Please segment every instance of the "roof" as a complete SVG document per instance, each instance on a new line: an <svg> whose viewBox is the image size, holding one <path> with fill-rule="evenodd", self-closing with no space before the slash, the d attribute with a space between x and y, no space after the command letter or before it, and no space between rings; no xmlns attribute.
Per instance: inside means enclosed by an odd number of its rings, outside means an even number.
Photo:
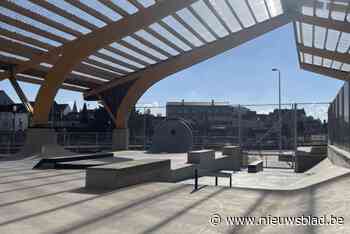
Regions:
<svg viewBox="0 0 350 234"><path fill-rule="evenodd" d="M27 111L24 105L22 104L12 104L10 105L0 105L0 112L6 112L6 113L10 112L12 113L14 109L15 106L16 108L16 113L27 113Z"/></svg>
<svg viewBox="0 0 350 234"><path fill-rule="evenodd" d="M349 80L350 64L350 23L350 15L349 13L350 5L349 1L343 0L330 1L326 0L320 0L316 1L310 1L302 6L300 9L300 14L294 22L296 40L301 68L307 70L343 80Z"/></svg>
<svg viewBox="0 0 350 234"><path fill-rule="evenodd" d="M67 76L61 88L82 92L89 97L140 78L157 77L158 80L235 47L293 21L299 54L300 63L302 68L345 80L349 75L349 4L347 0L326 1L322 0L230 0L214 1L208 0L146 1L136 0L114 1L105 0L93 1L78 1L74 0L52 1L32 0L28 1L12 0L0 1L0 75L0 79L10 75L5 65L15 66L16 78L21 81L42 84L53 65L57 64L62 53L73 48L79 48L79 53L88 55L82 60L74 63L74 67ZM80 51L79 44L90 45Z"/></svg>
<svg viewBox="0 0 350 234"><path fill-rule="evenodd" d="M0 105L9 105L14 103L10 97L9 97L5 91L1 90L0 91Z"/></svg>

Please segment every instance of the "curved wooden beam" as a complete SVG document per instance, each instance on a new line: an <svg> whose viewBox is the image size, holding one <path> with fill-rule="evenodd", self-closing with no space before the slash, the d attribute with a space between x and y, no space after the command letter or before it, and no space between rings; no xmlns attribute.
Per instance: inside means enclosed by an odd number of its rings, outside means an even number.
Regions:
<svg viewBox="0 0 350 234"><path fill-rule="evenodd" d="M48 121L49 113L53 101L59 88L73 68L83 60L98 50L135 32L152 24L173 13L186 7L197 0L178 0L176 1L162 1L146 9L140 10L135 14L110 24L74 41L74 42L66 44L62 51L62 55L56 64L47 75L44 83L40 89L37 96L34 110L33 123L35 125L46 125Z"/></svg>
<svg viewBox="0 0 350 234"><path fill-rule="evenodd" d="M232 34L226 37L190 51L184 54L182 54L150 67L148 69L137 72L118 81L113 81L109 84L90 92L91 95L95 95L103 90L120 85L122 80L127 79L130 81L134 80L134 83L129 88L127 93L121 101L116 113L117 122L116 127L122 129L127 127L127 122L130 110L136 103L141 96L154 84L170 75L199 63L228 50L238 46L284 25L288 23L292 20L288 15L282 15L266 21Z"/></svg>

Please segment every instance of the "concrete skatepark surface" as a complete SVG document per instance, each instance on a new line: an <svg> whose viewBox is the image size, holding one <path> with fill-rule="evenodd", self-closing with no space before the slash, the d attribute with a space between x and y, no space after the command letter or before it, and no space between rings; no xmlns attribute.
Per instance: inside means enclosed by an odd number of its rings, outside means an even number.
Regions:
<svg viewBox="0 0 350 234"><path fill-rule="evenodd" d="M189 164L187 164L187 153L171 153L173 154L165 153L155 154L149 153L145 151L122 151L120 152L116 152L115 151L114 156L120 158L125 158L137 160L138 159L146 159L150 158L155 159L171 159L171 169L177 169ZM221 152L215 152L215 157L218 158L224 157Z"/></svg>
<svg viewBox="0 0 350 234"><path fill-rule="evenodd" d="M255 189L233 188L206 186L195 192L192 185L181 183L148 183L111 191L84 190L85 174L83 170L30 170L33 164L32 159L15 161L0 161L0 233L234 233L350 233L350 215L349 211L350 197L350 171L333 165L327 160L310 170L308 175L299 174L300 178L288 184L290 191L270 190L267 185L265 189ZM216 213L224 216L289 216L312 215L316 216L333 215L344 217L345 225L325 226L291 226L249 225L229 227L224 222L215 227L209 224L209 217ZM136 158L147 157L143 152L118 152L117 155L132 155ZM174 165L180 165L183 161L182 156L175 156ZM262 176L258 172L255 176Z"/></svg>

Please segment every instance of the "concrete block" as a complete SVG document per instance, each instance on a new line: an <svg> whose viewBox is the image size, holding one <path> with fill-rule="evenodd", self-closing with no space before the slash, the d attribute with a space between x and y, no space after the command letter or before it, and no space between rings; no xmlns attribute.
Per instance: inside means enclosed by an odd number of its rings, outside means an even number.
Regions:
<svg viewBox="0 0 350 234"><path fill-rule="evenodd" d="M304 172L310 169L328 156L321 154L319 154L319 155L304 151L298 151L296 152L295 161L295 172L300 173Z"/></svg>
<svg viewBox="0 0 350 234"><path fill-rule="evenodd" d="M26 140L25 144L20 152L16 154L13 158L22 157L40 156L43 157L54 157L61 156L74 155L74 153L70 151L66 150L61 146L57 144L57 134L54 129L46 128L29 128L26 132Z"/></svg>
<svg viewBox="0 0 350 234"><path fill-rule="evenodd" d="M112 135L112 150L127 150L129 146L129 129L114 129Z"/></svg>
<svg viewBox="0 0 350 234"><path fill-rule="evenodd" d="M232 157L231 168L231 170L238 171L239 171L244 164L246 167L248 160L247 162L247 157L243 157L241 150L239 146L224 146L222 152L223 150L223 155L226 155Z"/></svg>
<svg viewBox="0 0 350 234"><path fill-rule="evenodd" d="M311 154L318 155L327 155L327 146L312 146L311 150Z"/></svg>
<svg viewBox="0 0 350 234"><path fill-rule="evenodd" d="M196 164L205 164L211 161L215 160L215 151L213 150L199 150L197 151L192 151L188 152L187 159L187 163Z"/></svg>
<svg viewBox="0 0 350 234"><path fill-rule="evenodd" d="M248 173L256 173L262 171L263 171L263 162L262 160L259 160L255 161L249 164L248 167Z"/></svg>
<svg viewBox="0 0 350 234"><path fill-rule="evenodd" d="M222 150L224 156L225 155L234 156L238 153L240 152L240 147L238 146L224 146Z"/></svg>
<svg viewBox="0 0 350 234"><path fill-rule="evenodd" d="M289 154L288 156L288 154L282 155L284 154L280 155L279 154L278 159L279 161L288 162L294 162L294 156Z"/></svg>
<svg viewBox="0 0 350 234"><path fill-rule="evenodd" d="M135 160L118 163L115 163L101 166L91 167L86 170L86 187L90 189L115 189L119 188L151 181L156 182L161 182L168 181L171 175L170 166L170 160L162 160L144 159L142 160Z"/></svg>

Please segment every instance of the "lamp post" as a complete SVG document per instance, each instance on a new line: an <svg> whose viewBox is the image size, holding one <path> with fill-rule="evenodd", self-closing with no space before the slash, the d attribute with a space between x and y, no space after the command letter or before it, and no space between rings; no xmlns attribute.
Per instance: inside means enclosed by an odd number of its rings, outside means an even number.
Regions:
<svg viewBox="0 0 350 234"><path fill-rule="evenodd" d="M282 148L282 126L281 109L281 71L279 69L275 68L273 68L272 71L275 72L277 71L278 73L278 78L279 94L279 109L278 113L279 123L279 150L281 154Z"/></svg>

